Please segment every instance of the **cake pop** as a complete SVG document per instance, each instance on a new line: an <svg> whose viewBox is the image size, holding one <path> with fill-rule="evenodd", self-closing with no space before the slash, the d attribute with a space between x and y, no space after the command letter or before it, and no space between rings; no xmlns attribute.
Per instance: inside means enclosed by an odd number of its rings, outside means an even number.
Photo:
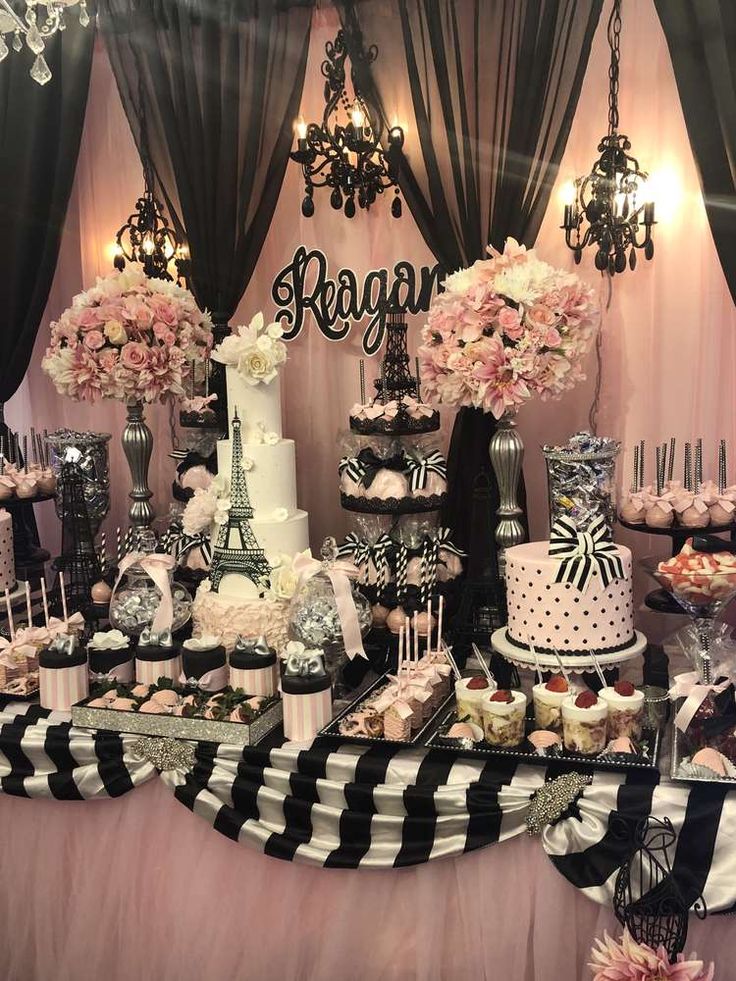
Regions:
<svg viewBox="0 0 736 981"><path fill-rule="evenodd" d="M702 497L698 494L694 494L685 490L676 500L675 507L678 523L684 527L699 528L707 527L710 522L709 510Z"/></svg>
<svg viewBox="0 0 736 981"><path fill-rule="evenodd" d="M412 491L412 497L418 498L442 495L447 491L447 482L445 478L438 474L430 471L427 475L425 486Z"/></svg>
<svg viewBox="0 0 736 981"><path fill-rule="evenodd" d="M657 497L653 496L651 506L645 510L645 522L648 527L659 528L665 528L669 527L673 524L674 518L673 504L668 494Z"/></svg>
<svg viewBox="0 0 736 981"><path fill-rule="evenodd" d="M381 627L385 626L390 613L390 609L380 604L377 604L372 607L373 619L373 625L376 627Z"/></svg>
<svg viewBox="0 0 736 981"><path fill-rule="evenodd" d="M386 625L392 634L396 634L398 635L404 626L406 614L402 607L397 607L389 613L386 619Z"/></svg>

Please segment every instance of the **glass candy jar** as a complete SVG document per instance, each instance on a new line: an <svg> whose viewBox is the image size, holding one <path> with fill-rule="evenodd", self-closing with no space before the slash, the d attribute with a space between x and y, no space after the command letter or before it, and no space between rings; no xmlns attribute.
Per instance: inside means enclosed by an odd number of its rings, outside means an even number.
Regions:
<svg viewBox="0 0 736 981"><path fill-rule="evenodd" d="M183 586L173 581L175 560L170 556L154 552L155 538L151 533L150 540L143 537L139 541L138 560L127 567L120 577L111 597L109 618L111 626L130 636L138 637L144 628L151 627L166 590L171 594L173 610L172 634L187 623L191 616L192 602L190 595ZM163 586L162 590L155 580Z"/></svg>
<svg viewBox="0 0 736 981"><path fill-rule="evenodd" d="M573 435L565 446L544 446L542 450L547 470L550 528L559 517L571 518L579 530L585 530L596 518L603 518L612 537L616 514L615 487L615 467L621 444L612 438L594 436L585 431Z"/></svg>
<svg viewBox="0 0 736 981"><path fill-rule="evenodd" d="M291 639L299 641L309 648L320 648L324 653L326 668L336 689L340 689L339 676L347 657L331 574L339 573L339 564L337 560L337 546L334 538L327 538L322 549L323 562L316 572L303 581L293 597L289 610L288 632ZM351 596L357 615L361 636L365 637L372 625L372 614L370 602L356 589L354 582L349 580Z"/></svg>

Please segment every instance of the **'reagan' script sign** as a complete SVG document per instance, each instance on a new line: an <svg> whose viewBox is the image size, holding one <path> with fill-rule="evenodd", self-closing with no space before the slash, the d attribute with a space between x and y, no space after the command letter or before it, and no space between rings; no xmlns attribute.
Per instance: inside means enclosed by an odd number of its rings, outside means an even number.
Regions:
<svg viewBox="0 0 736 981"><path fill-rule="evenodd" d="M307 315L311 314L319 330L328 340L339 341L346 337L355 323L367 321L363 328L362 347L367 355L372 355L381 347L384 337L386 308L395 305L412 314L427 311L433 296L441 286L444 274L439 265L416 267L406 260L397 261L390 270L385 268L369 271L360 279L352 269L340 268L334 278L330 278L327 258L322 251L298 246L290 262L275 276L270 293L277 308L276 318L282 325L285 340L295 339L303 329Z"/></svg>

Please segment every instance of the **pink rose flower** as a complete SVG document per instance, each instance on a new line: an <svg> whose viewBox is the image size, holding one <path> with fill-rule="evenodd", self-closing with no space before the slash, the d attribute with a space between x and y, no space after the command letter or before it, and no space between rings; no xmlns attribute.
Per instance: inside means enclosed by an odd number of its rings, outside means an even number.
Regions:
<svg viewBox="0 0 736 981"><path fill-rule="evenodd" d="M100 352L98 357L100 368L106 373L110 374L118 362L119 358L118 351L110 348Z"/></svg>
<svg viewBox="0 0 736 981"><path fill-rule="evenodd" d="M518 340L522 335L524 331L519 311L513 307L503 306L499 311L497 317L498 324L503 333L512 340Z"/></svg>
<svg viewBox="0 0 736 981"><path fill-rule="evenodd" d="M101 331L94 329L89 331L85 334L84 341L85 346L91 350L94 351L98 350L103 347L105 343L105 339Z"/></svg>
<svg viewBox="0 0 736 981"><path fill-rule="evenodd" d="M148 351L145 345L139 342L127 342L121 349L121 362L124 367L133 371L138 371L144 367L148 361Z"/></svg>

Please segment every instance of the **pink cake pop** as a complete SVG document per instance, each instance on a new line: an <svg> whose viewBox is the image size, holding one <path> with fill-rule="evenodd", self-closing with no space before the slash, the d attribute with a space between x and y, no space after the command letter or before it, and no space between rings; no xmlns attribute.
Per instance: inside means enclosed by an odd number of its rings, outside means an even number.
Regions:
<svg viewBox="0 0 736 981"><path fill-rule="evenodd" d="M433 472L428 473L425 486L412 492L412 497L417 498L434 496L444 494L447 489L447 482L445 478Z"/></svg>
<svg viewBox="0 0 736 981"><path fill-rule="evenodd" d="M374 626L380 627L385 626L390 613L390 609L380 604L375 604L372 609Z"/></svg>
<svg viewBox="0 0 736 981"><path fill-rule="evenodd" d="M405 610L400 606L390 612L386 619L386 625L392 634L399 634L402 629L403 629L406 617Z"/></svg>
<svg viewBox="0 0 736 981"><path fill-rule="evenodd" d="M674 518L673 504L669 494L664 494L658 497L653 496L651 506L645 510L645 522L648 527L659 528L664 528L669 527L673 524Z"/></svg>

